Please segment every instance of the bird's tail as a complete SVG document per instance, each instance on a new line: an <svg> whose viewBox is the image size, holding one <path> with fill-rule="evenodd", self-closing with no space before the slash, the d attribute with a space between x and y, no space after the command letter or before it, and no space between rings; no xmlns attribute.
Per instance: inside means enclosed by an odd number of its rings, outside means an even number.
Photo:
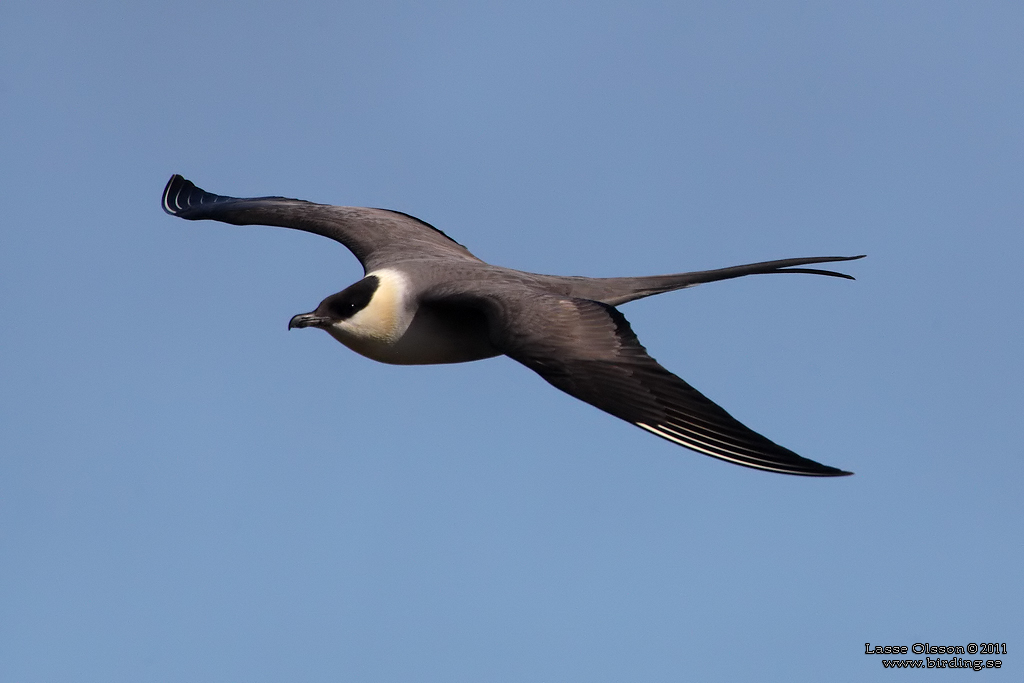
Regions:
<svg viewBox="0 0 1024 683"><path fill-rule="evenodd" d="M645 297L705 283L757 274L790 273L817 274L854 280L852 276L834 271L800 267L812 264L855 260L865 257L863 255L849 257L835 256L794 258L762 262L711 270L666 275L639 277L603 278L570 277L562 278L570 288L569 296L597 301L614 306Z"/></svg>

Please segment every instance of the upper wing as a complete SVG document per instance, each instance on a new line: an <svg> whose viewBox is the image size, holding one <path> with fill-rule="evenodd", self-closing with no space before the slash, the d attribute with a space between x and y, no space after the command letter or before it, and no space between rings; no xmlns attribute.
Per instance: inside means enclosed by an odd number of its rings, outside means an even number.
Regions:
<svg viewBox="0 0 1024 683"><path fill-rule="evenodd" d="M332 206L279 197L266 197L242 199L208 193L179 175L172 175L164 191L162 205L166 213L190 220L210 219L237 225L257 224L293 228L334 239L350 249L368 272L395 262L419 258L453 258L479 261L468 250L431 225L406 214L382 209Z"/></svg>
<svg viewBox="0 0 1024 683"><path fill-rule="evenodd" d="M557 388L596 407L670 441L705 454L748 467L789 474L813 476L838 476L850 473L806 459L751 430L677 376L666 370L646 353L624 316L612 306L588 300L543 296L509 297L507 293L476 300L488 312L494 343L509 356L532 369Z"/></svg>

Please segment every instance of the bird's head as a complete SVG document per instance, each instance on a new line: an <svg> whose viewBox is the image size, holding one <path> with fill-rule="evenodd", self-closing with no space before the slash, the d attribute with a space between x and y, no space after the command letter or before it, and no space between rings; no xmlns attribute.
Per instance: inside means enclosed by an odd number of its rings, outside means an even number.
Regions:
<svg viewBox="0 0 1024 683"><path fill-rule="evenodd" d="M315 327L330 331L331 328L347 328L358 322L352 319L368 308L380 284L379 278L375 275L370 275L340 292L332 295L323 300L314 311L296 315L289 320L288 329L298 328Z"/></svg>

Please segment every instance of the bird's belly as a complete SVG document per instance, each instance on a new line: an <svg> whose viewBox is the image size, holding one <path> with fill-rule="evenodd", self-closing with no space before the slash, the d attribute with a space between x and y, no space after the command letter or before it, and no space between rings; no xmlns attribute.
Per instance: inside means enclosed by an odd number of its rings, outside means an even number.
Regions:
<svg viewBox="0 0 1024 683"><path fill-rule="evenodd" d="M450 307L429 307L421 306L406 329L395 339L367 337L352 337L335 333L333 329L329 330L336 339L357 353L382 363L405 365L458 363L478 360L501 355L500 351L491 344L486 319L482 313L471 309Z"/></svg>

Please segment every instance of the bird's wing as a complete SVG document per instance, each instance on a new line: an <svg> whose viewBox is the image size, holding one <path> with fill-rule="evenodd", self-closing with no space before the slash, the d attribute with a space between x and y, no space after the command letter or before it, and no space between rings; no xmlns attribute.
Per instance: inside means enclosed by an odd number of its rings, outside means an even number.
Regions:
<svg viewBox="0 0 1024 683"><path fill-rule="evenodd" d="M510 357L537 372L552 385L577 398L674 443L711 456L748 467L789 474L812 476L838 476L850 473L806 459L752 431L691 386L658 364L640 343L624 316L614 307L596 301L526 293L510 296L508 291L485 293L478 292L459 296L453 292L446 298L483 309L488 316L492 343Z"/></svg>
<svg viewBox="0 0 1024 683"><path fill-rule="evenodd" d="M478 261L468 250L431 225L406 214L382 209L332 206L279 197L237 198L213 194L205 191L179 175L173 175L165 188L162 203L166 213L190 220L210 219L237 225L259 224L297 229L333 239L350 249L368 272L396 262L425 258L462 259Z"/></svg>

